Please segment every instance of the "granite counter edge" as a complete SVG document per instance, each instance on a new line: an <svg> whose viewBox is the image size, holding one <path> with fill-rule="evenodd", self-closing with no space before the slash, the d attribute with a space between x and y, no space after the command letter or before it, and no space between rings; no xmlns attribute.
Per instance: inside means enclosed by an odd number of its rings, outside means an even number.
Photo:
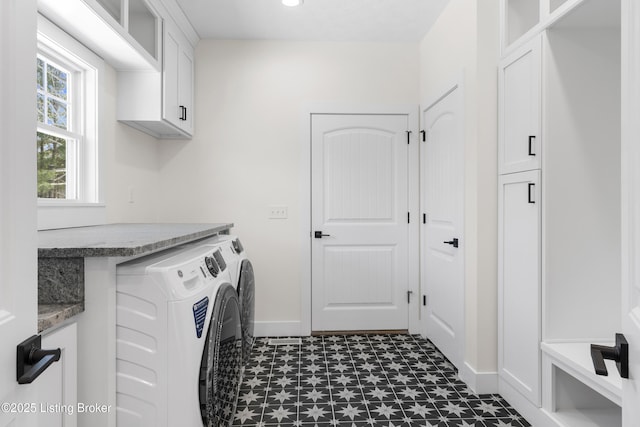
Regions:
<svg viewBox="0 0 640 427"><path fill-rule="evenodd" d="M185 243L228 231L234 227L232 223L216 226L211 228L190 233L137 246L125 247L105 247L101 248L93 247L59 248L38 248L38 258L44 258L91 257L122 257L141 256Z"/></svg>

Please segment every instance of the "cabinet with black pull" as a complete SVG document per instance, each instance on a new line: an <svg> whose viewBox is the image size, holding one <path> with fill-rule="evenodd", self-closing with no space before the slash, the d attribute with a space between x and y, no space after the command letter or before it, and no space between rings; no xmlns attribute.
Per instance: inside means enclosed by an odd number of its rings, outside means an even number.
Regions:
<svg viewBox="0 0 640 427"><path fill-rule="evenodd" d="M117 119L122 122L158 138L167 139L189 139L193 134L194 102L194 58L193 37L188 37L167 12L160 8L163 18L162 23L161 66L159 70L144 71L134 70L119 70L118 75Z"/></svg>
<svg viewBox="0 0 640 427"><path fill-rule="evenodd" d="M498 159L499 186L498 287L498 370L501 383L523 396L536 407L541 405L541 355L539 347L541 336L541 297L542 217L543 197L541 189L542 137L541 105L543 98L541 79L542 68L541 53L542 35L537 35L501 60L499 67L499 130Z"/></svg>
<svg viewBox="0 0 640 427"><path fill-rule="evenodd" d="M621 328L621 107L620 4L618 0L551 2L540 33L511 48L499 66L499 268L498 272L499 326L499 392L535 425L612 427L621 425L621 381L625 373L624 337L617 335Z"/></svg>
<svg viewBox="0 0 640 427"><path fill-rule="evenodd" d="M538 36L502 60L499 67L499 135L498 166L500 174L513 173L541 168L542 149L541 126L541 103L542 99L541 86L541 36Z"/></svg>
<svg viewBox="0 0 640 427"><path fill-rule="evenodd" d="M523 172L499 176L499 194L498 279L499 283L498 302L499 347L498 364L500 379L524 396L535 405L540 405L540 355L539 346L541 335L541 208L540 170Z"/></svg>

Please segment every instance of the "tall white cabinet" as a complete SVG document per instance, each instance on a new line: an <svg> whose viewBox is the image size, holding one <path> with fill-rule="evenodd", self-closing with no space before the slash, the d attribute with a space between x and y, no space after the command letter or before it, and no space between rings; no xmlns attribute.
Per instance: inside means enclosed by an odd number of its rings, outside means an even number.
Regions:
<svg viewBox="0 0 640 427"><path fill-rule="evenodd" d="M620 289L621 253L620 215L621 171L620 134L621 103L620 82L620 0L543 0L537 1L503 0L503 56L499 70L499 391L535 425L577 427L588 426L621 427L621 380L615 367L610 365L608 377L596 376L590 357L590 343L611 344L621 325Z"/></svg>
<svg viewBox="0 0 640 427"><path fill-rule="evenodd" d="M541 355L539 347L542 336L541 328L542 228L541 168L542 146L541 103L542 99L541 82L541 36L539 35L504 58L499 64L499 113L500 121L498 166L499 170L499 252L498 256L499 300L499 342L498 365L500 377L534 405L541 405Z"/></svg>

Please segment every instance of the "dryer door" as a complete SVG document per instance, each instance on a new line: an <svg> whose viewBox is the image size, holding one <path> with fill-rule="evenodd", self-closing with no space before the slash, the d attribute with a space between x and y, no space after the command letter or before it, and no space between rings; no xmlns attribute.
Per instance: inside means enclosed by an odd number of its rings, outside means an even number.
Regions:
<svg viewBox="0 0 640 427"><path fill-rule="evenodd" d="M242 337L240 313L237 295L234 288L230 284L226 283L219 287L215 297L213 311L200 368L199 388L200 408L204 427L213 427L230 426L233 422L241 378L242 356Z"/></svg>
<svg viewBox="0 0 640 427"><path fill-rule="evenodd" d="M237 291L239 298L241 312L243 343L243 363L245 366L249 359L254 340L254 327L255 305L255 285L253 268L251 262L247 259L242 261Z"/></svg>

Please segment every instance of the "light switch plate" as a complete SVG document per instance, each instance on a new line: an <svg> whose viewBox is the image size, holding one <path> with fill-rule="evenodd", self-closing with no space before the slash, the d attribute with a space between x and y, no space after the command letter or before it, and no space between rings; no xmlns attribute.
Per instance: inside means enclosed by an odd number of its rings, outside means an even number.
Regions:
<svg viewBox="0 0 640 427"><path fill-rule="evenodd" d="M288 217L288 207L279 205L280 206L270 206L269 209L269 219L287 219Z"/></svg>

